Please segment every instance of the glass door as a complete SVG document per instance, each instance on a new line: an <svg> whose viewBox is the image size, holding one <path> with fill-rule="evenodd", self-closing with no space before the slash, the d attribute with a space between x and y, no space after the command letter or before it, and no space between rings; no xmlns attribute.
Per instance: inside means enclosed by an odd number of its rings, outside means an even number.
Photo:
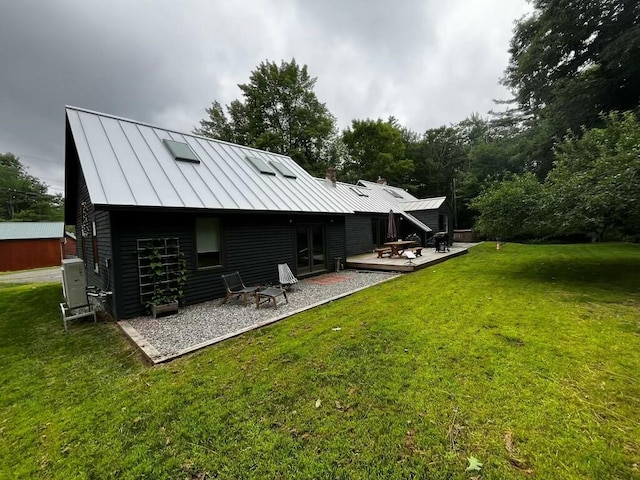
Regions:
<svg viewBox="0 0 640 480"><path fill-rule="evenodd" d="M313 226L298 226L296 232L297 264L297 275L304 274L326 269L325 254L324 229L320 224Z"/></svg>
<svg viewBox="0 0 640 480"><path fill-rule="evenodd" d="M378 247L382 246L387 240L387 228L388 220L381 218L377 218L373 217L372 220L372 237L374 245Z"/></svg>

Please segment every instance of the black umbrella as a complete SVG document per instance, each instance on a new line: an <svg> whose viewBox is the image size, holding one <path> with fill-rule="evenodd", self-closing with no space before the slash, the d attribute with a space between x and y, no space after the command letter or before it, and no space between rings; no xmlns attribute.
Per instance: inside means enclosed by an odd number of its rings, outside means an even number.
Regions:
<svg viewBox="0 0 640 480"><path fill-rule="evenodd" d="M387 233L387 237L392 240L396 240L397 238L397 232L394 214L392 210L389 211L388 220Z"/></svg>

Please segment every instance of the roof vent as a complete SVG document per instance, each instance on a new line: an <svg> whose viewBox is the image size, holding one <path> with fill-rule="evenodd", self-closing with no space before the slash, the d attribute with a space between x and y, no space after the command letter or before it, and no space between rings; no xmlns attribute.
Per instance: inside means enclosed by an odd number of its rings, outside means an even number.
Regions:
<svg viewBox="0 0 640 480"><path fill-rule="evenodd" d="M173 156L175 160L188 162L195 163L200 163L200 159L187 143L175 141L174 140L164 139L163 142L166 147Z"/></svg>
<svg viewBox="0 0 640 480"><path fill-rule="evenodd" d="M275 176L276 174L269 166L266 162L261 159L257 157L251 156L246 156L247 160L252 164L254 168L262 174L268 175Z"/></svg>

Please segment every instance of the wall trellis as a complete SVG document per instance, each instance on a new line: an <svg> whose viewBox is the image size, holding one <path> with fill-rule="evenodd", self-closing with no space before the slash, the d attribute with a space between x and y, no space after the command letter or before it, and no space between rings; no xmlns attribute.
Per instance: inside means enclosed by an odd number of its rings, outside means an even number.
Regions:
<svg viewBox="0 0 640 480"><path fill-rule="evenodd" d="M138 265L139 277L140 300L143 305L153 304L158 291L165 291L173 289L177 292L180 287L181 264L180 259L180 246L178 238L152 238L150 239L137 239L137 246ZM153 261L161 265L152 265Z"/></svg>

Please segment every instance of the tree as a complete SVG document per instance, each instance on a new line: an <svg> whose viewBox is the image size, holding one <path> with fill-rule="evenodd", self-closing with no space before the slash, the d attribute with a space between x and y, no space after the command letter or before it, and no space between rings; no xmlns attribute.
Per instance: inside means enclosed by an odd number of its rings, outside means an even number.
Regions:
<svg viewBox="0 0 640 480"><path fill-rule="evenodd" d="M385 178L389 183L398 186L405 187L414 168L412 160L405 158L405 147L400 129L390 123L380 119L376 120L366 119L368 120L353 120L351 126L343 131L342 141L346 147L348 155L344 162L339 166L339 178L349 182L355 182L360 179L375 181L380 177Z"/></svg>
<svg viewBox="0 0 640 480"><path fill-rule="evenodd" d="M511 55L502 83L511 88L518 106L501 119L519 126L521 132L516 139L521 143L520 156L528 166L527 170L535 172L542 181L551 169L554 161L553 148L569 131L580 135L582 127L589 128L601 126L601 113L638 109L640 98L640 3L634 0L534 0L534 13L517 22L509 51Z"/></svg>
<svg viewBox="0 0 640 480"><path fill-rule="evenodd" d="M520 105L524 110L538 116L546 110L553 110L552 115L560 116L554 120L564 131L568 128L575 129L583 125L590 127L596 122L600 111L636 109L640 96L640 3L634 0L534 0L534 14L517 23L510 47L511 59L503 82L513 89Z"/></svg>
<svg viewBox="0 0 640 480"><path fill-rule="evenodd" d="M326 168L326 160L321 156L326 152L335 128L335 120L328 110L325 104L320 102L313 90L317 78L310 77L306 65L300 67L293 58L290 63L282 61L279 66L274 62L262 62L251 74L249 83L238 85L242 92L243 100L234 100L226 108L226 115L219 102L214 101L211 107L207 109L208 118L201 120L199 128L194 129L194 133L290 156L299 164L313 175L324 175Z"/></svg>
<svg viewBox="0 0 640 480"><path fill-rule="evenodd" d="M542 184L531 172L513 176L501 182L494 182L472 201L472 207L480 212L475 228L483 234L503 238L543 238L547 236L566 236L576 234L592 235L593 239L602 240L609 229L619 229L628 234L637 234L640 230L640 122L632 112L620 113L613 112L602 117L603 128L583 129L582 135L570 133L556 146L554 167Z"/></svg>
<svg viewBox="0 0 640 480"><path fill-rule="evenodd" d="M415 171L413 181L415 185L416 196L427 197L445 195L451 195L452 182L461 166L465 163L467 150L460 132L456 126L443 127L426 130L414 152Z"/></svg>
<svg viewBox="0 0 640 480"><path fill-rule="evenodd" d="M630 112L620 114L613 112L603 117L604 127L585 130L581 137L570 133L556 148L556 161L545 185L552 205L553 224L560 233L569 234L576 232L592 233L598 240L602 240L606 231L611 228L620 228L629 233L638 233L640 229L640 121Z"/></svg>
<svg viewBox="0 0 640 480"><path fill-rule="evenodd" d="M474 227L482 235L503 240L542 236L546 230L545 200L543 186L532 173L526 173L522 175L515 175L506 180L488 185L484 191L472 201L471 207L481 212Z"/></svg>
<svg viewBox="0 0 640 480"><path fill-rule="evenodd" d="M21 163L18 157L11 153L0 154L0 220L9 221L30 221L63 220L63 200L60 194L52 196L47 193L48 186L27 173L25 168Z"/></svg>

